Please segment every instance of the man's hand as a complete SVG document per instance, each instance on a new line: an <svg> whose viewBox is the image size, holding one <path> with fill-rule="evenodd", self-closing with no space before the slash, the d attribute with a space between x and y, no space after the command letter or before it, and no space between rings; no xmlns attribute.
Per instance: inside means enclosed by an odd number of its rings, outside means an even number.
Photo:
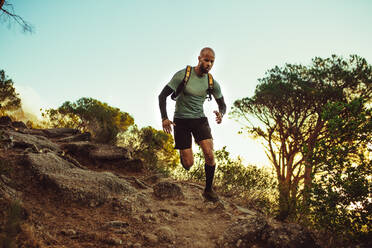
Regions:
<svg viewBox="0 0 372 248"><path fill-rule="evenodd" d="M175 123L174 123L168 119L165 119L162 121L163 131L169 134L171 134L172 130L171 124L172 125L176 126L175 125Z"/></svg>
<svg viewBox="0 0 372 248"><path fill-rule="evenodd" d="M222 117L223 117L221 113L217 111L214 111L214 113L216 116L216 120L217 124L220 124L222 121Z"/></svg>

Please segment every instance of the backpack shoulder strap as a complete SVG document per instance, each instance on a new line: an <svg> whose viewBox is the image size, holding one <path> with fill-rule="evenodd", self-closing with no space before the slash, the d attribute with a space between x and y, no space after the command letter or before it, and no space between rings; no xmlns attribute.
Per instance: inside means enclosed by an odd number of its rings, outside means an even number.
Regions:
<svg viewBox="0 0 372 248"><path fill-rule="evenodd" d="M207 91L208 95L207 97L209 101L212 100L212 95L214 84L213 78L212 74L208 73L208 89Z"/></svg>
<svg viewBox="0 0 372 248"><path fill-rule="evenodd" d="M171 99L176 100L177 96L182 92L186 85L189 80L191 73L191 69L193 68L189 65L186 67L185 74L184 78L177 88L175 92L173 92L172 96L171 94Z"/></svg>
<svg viewBox="0 0 372 248"><path fill-rule="evenodd" d="M190 77L191 73L191 70L192 68L189 64L186 68L185 75L183 81L184 84L186 85Z"/></svg>

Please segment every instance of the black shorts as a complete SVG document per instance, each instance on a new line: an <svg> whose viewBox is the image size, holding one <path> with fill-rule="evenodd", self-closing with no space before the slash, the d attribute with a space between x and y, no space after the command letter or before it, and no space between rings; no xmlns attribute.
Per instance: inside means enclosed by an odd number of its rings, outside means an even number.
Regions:
<svg viewBox="0 0 372 248"><path fill-rule="evenodd" d="M211 130L208 121L207 117L203 117L196 119L184 119L174 118L174 122L175 124L174 129L175 149L184 149L191 148L192 142L192 135L197 143L200 141L207 139L212 139Z"/></svg>

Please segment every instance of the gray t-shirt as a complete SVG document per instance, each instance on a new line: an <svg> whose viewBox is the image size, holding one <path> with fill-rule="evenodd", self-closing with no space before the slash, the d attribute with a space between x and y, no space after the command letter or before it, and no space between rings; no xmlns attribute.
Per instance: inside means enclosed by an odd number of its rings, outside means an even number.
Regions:
<svg viewBox="0 0 372 248"><path fill-rule="evenodd" d="M208 75L206 74L201 77L198 76L193 68L192 68L190 77L185 88L179 95L176 100L175 112L174 116L175 118L186 119L198 118L205 117L203 106L205 100L207 95L208 83ZM185 69L178 71L167 85L173 90L176 91L177 87L182 81L185 75ZM213 78L214 83L213 90L212 94L215 99L219 99L223 97L220 86Z"/></svg>

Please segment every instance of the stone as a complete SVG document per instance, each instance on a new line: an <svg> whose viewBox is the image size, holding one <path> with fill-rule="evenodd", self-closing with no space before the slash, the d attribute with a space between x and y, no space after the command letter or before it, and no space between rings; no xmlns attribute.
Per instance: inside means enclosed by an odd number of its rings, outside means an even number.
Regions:
<svg viewBox="0 0 372 248"><path fill-rule="evenodd" d="M165 177L161 174L154 174L156 175L152 175L146 178L145 179L146 182L150 184L154 184L159 182L160 180L164 178Z"/></svg>
<svg viewBox="0 0 372 248"><path fill-rule="evenodd" d="M1 116L0 119L0 125L6 126L10 126L12 122L12 119L8 116Z"/></svg>
<svg viewBox="0 0 372 248"><path fill-rule="evenodd" d="M165 199L170 198L177 199L184 198L184 196L182 192L181 187L174 183L166 182L160 182L153 187L153 189L155 196L161 199Z"/></svg>
<svg viewBox="0 0 372 248"><path fill-rule="evenodd" d="M267 241L268 246L288 248L294 248L298 247L309 248L313 248L320 247L316 243L314 238L312 234L304 229L304 228L297 224L291 223L275 223L270 225L270 228L264 229L263 238Z"/></svg>
<svg viewBox="0 0 372 248"><path fill-rule="evenodd" d="M130 172L142 172L144 169L144 165L142 161L143 160L137 159L130 159L132 160L125 161L122 166L124 169Z"/></svg>
<svg viewBox="0 0 372 248"><path fill-rule="evenodd" d="M116 237L109 237L106 239L106 243L110 245L119 245L123 244L123 241L120 239Z"/></svg>
<svg viewBox="0 0 372 248"><path fill-rule="evenodd" d="M14 121L13 123L12 121L12 126L15 128L27 129L27 126L21 121Z"/></svg>
<svg viewBox="0 0 372 248"><path fill-rule="evenodd" d="M158 236L159 240L171 243L173 243L175 239L175 235L171 228L167 226L161 226L156 229L154 233Z"/></svg>
<svg viewBox="0 0 372 248"><path fill-rule="evenodd" d="M110 172L99 172L80 169L71 163L61 158L57 155L53 153L42 153L38 154L30 153L25 155L25 162L43 186L54 190L60 194L63 201L74 202L84 205L98 206L119 195L130 195L136 193L136 190L125 180L116 176Z"/></svg>
<svg viewBox="0 0 372 248"><path fill-rule="evenodd" d="M238 242L243 247L249 247L256 242L260 242L262 233L268 224L265 218L254 216L247 216L249 217L239 219L234 223L229 226L226 230L224 234L224 243L228 243L232 247L236 246Z"/></svg>
<svg viewBox="0 0 372 248"><path fill-rule="evenodd" d="M143 246L141 244L137 242L138 243L133 244L133 248L140 248Z"/></svg>
<svg viewBox="0 0 372 248"><path fill-rule="evenodd" d="M239 218L236 222L229 226L224 233L223 240L220 244L227 244L227 247L252 247L255 245L267 247L286 248L294 248L299 247L308 248L312 247L315 248L319 247L312 234L297 224L281 223L266 219L265 217L257 214L253 215L248 214L243 217Z"/></svg>
<svg viewBox="0 0 372 248"><path fill-rule="evenodd" d="M157 236L153 234L149 233L148 233L144 235L144 239L150 243L153 244L159 243L157 242L159 241Z"/></svg>
<svg viewBox="0 0 372 248"><path fill-rule="evenodd" d="M50 149L52 151L57 152L61 152L59 145L58 145L53 142L42 136L38 136L27 134L25 134L9 130L4 131L4 133L8 136L11 141L12 147L17 148L23 149L36 147L39 149L38 150L46 148Z"/></svg>
<svg viewBox="0 0 372 248"><path fill-rule="evenodd" d="M109 221L111 222L106 222L105 224L105 228L117 228L115 229L125 228L129 226L130 225L126 222L120 221Z"/></svg>
<svg viewBox="0 0 372 248"><path fill-rule="evenodd" d="M36 135L41 136L42 136L46 137L45 132L44 134L43 129L21 129L17 131L24 134Z"/></svg>
<svg viewBox="0 0 372 248"><path fill-rule="evenodd" d="M91 133L87 132L83 132L85 133L78 134L71 136L65 137L58 139L58 142L62 142L67 143L71 142L86 141L91 141Z"/></svg>
<svg viewBox="0 0 372 248"><path fill-rule="evenodd" d="M64 235L69 236L74 236L78 233L76 231L72 229L67 229L69 230L63 230L60 232Z"/></svg>
<svg viewBox="0 0 372 248"><path fill-rule="evenodd" d="M250 215L254 215L258 214L256 212L243 207L237 206L239 205L234 205L235 208L242 213Z"/></svg>
<svg viewBox="0 0 372 248"><path fill-rule="evenodd" d="M96 149L96 145L90 142L86 141L80 141L76 142L73 142L62 144L59 146L63 149L67 151L66 152L74 155L85 156L89 156L90 152L95 149Z"/></svg>
<svg viewBox="0 0 372 248"><path fill-rule="evenodd" d="M46 136L50 138L58 138L65 137L78 134L80 131L76 129L68 128L53 128L51 129L44 129L43 131Z"/></svg>
<svg viewBox="0 0 372 248"><path fill-rule="evenodd" d="M140 216L141 220L146 223L159 223L159 220L152 214L146 213L148 214L144 214Z"/></svg>
<svg viewBox="0 0 372 248"><path fill-rule="evenodd" d="M95 149L90 151L89 155L90 159L94 160L105 161L113 161L124 160L128 160L130 157L128 150L124 148L115 146L108 145L104 145L100 145L95 147Z"/></svg>

